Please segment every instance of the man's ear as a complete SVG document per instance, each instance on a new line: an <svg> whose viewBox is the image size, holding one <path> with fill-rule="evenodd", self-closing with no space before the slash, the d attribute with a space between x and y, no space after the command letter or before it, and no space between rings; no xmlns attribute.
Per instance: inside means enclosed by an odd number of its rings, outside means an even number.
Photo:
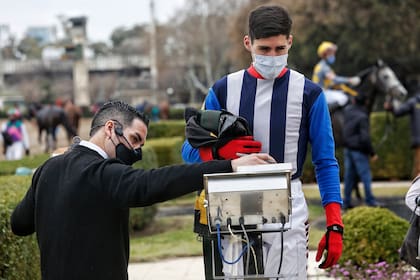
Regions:
<svg viewBox="0 0 420 280"><path fill-rule="evenodd" d="M245 35L243 41L245 48L250 52L252 52L252 44L251 39L249 35Z"/></svg>
<svg viewBox="0 0 420 280"><path fill-rule="evenodd" d="M289 48L289 50L292 46L293 42L293 35L290 34L288 38Z"/></svg>
<svg viewBox="0 0 420 280"><path fill-rule="evenodd" d="M114 122L109 120L109 121L106 122L104 126L105 126L105 132L106 136L111 137L112 133L113 129L114 131L115 126Z"/></svg>

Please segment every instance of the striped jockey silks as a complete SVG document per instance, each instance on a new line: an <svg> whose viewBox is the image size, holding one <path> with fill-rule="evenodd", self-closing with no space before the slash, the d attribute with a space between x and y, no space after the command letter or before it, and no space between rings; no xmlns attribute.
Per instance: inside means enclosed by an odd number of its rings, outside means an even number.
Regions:
<svg viewBox="0 0 420 280"><path fill-rule="evenodd" d="M324 95L321 88L296 71L288 70L281 76L273 80L267 80L254 77L247 69L230 74L217 81L210 90L205 101L205 109L217 110L225 109L236 115L244 117L248 122L253 132L254 138L262 143L262 152L268 153L275 158L277 162L291 162L293 167L293 179L301 177L308 143L312 144L312 160L315 166L323 204L333 201L341 202L339 185L338 166L335 156L335 151L330 118ZM183 149L183 158L188 162L197 161L198 155L185 143Z"/></svg>

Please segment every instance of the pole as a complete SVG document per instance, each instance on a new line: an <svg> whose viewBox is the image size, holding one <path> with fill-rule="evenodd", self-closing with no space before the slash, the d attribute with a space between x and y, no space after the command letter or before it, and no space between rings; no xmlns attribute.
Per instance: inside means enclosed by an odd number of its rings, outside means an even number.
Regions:
<svg viewBox="0 0 420 280"><path fill-rule="evenodd" d="M155 7L154 0L150 0L150 4L151 24L151 39L150 58L151 64L150 68L151 78L151 89L154 101L155 102L157 102L157 96L156 96L158 88L158 74L157 61L156 40L156 28Z"/></svg>

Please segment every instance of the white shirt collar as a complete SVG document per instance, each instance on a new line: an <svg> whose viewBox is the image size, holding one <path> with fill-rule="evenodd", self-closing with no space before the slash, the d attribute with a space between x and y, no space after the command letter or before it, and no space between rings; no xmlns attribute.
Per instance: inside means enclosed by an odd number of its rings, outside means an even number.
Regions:
<svg viewBox="0 0 420 280"><path fill-rule="evenodd" d="M105 159L109 158L109 157L105 151L101 148L95 144L91 142L83 140L78 144L84 146L97 152Z"/></svg>

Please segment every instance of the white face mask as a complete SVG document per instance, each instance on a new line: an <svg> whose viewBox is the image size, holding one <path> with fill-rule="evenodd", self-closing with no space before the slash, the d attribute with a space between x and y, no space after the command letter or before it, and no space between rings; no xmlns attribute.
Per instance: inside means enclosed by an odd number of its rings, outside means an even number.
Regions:
<svg viewBox="0 0 420 280"><path fill-rule="evenodd" d="M254 60L253 64L258 73L264 78L270 80L270 79L274 79L280 74L282 70L286 67L287 63L288 54L286 54L278 56L273 56L259 55L255 54L254 56L253 54Z"/></svg>

